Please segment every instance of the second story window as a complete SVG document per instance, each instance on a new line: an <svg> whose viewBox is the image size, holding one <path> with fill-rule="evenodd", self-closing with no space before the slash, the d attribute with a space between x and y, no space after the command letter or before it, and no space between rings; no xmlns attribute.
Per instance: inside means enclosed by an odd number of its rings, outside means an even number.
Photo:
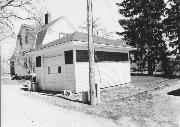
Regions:
<svg viewBox="0 0 180 127"><path fill-rule="evenodd" d="M26 44L28 44L28 36L26 34L25 39Z"/></svg>
<svg viewBox="0 0 180 127"><path fill-rule="evenodd" d="M61 66L58 66L58 73L61 73Z"/></svg>
<svg viewBox="0 0 180 127"><path fill-rule="evenodd" d="M52 73L51 72L51 68L49 66L48 68L48 74Z"/></svg>
<svg viewBox="0 0 180 127"><path fill-rule="evenodd" d="M22 38L20 34L17 36L17 38L19 41L20 43L21 48L22 46Z"/></svg>

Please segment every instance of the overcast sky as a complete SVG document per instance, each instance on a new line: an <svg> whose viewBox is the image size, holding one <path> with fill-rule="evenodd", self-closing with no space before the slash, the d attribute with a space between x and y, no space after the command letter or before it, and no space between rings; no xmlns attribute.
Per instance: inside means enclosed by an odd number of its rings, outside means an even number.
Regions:
<svg viewBox="0 0 180 127"><path fill-rule="evenodd" d="M65 14L72 23L74 27L78 27L86 24L83 23L86 21L87 15L86 9L87 7L87 0L40 0L41 7L42 7L48 11L51 15L51 20L53 20ZM93 0L93 17L96 18L94 19L99 18L99 22L97 23L101 26L100 27L105 29L109 32L118 32L122 31L122 27L118 24L118 21L121 17L118 12L118 8L116 4L117 3L119 3L123 0ZM5 42L0 44L2 45L2 55L8 57L10 57L12 54L15 47L16 40L11 39L7 39L3 41ZM25 22L18 22L20 21L16 22L15 21L16 34L19 32L20 24ZM117 34L114 39L120 38Z"/></svg>
<svg viewBox="0 0 180 127"><path fill-rule="evenodd" d="M77 27L83 24L86 20L87 14L86 10L87 6L87 0L42 0L41 3L41 5L42 7L47 9L51 14L52 20L59 17L63 15L65 15L68 17L75 27ZM116 4L116 3L122 1L120 0L93 0L93 15L94 19L99 18L99 24L100 24L102 28L106 29L109 32L122 31L122 29L120 25L118 24L118 20L121 18L118 12L118 8Z"/></svg>

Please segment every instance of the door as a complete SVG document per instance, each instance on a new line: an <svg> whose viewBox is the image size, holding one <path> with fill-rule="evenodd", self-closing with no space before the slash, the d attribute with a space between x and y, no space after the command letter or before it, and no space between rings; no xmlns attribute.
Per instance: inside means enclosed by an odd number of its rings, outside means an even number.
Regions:
<svg viewBox="0 0 180 127"><path fill-rule="evenodd" d="M52 57L46 58L44 60L44 66L45 72L44 70L45 76L45 90L49 90L56 91L63 90L65 89L65 85L64 72L63 67L64 69L64 61L63 56L56 56Z"/></svg>

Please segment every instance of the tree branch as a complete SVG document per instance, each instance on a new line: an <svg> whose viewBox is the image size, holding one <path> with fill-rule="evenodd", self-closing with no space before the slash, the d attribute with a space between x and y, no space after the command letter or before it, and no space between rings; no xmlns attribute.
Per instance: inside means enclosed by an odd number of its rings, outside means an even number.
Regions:
<svg viewBox="0 0 180 127"><path fill-rule="evenodd" d="M9 1L8 1L4 4L6 5L3 5L0 7L2 11L6 6L7 6L16 0L11 0Z"/></svg>

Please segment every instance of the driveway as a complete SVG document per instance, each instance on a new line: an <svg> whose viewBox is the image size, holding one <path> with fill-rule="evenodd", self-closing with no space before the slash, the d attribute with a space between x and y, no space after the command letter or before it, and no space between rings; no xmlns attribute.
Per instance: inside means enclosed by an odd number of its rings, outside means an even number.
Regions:
<svg viewBox="0 0 180 127"><path fill-rule="evenodd" d="M4 83L1 87L1 92L2 90L1 97L1 126L4 127L101 127L114 127L119 126L112 120L97 117L92 115L88 115L80 112L73 111L47 103L43 102L39 100L33 99L29 97L24 96L20 94L21 90L19 85L5 84Z"/></svg>
<svg viewBox="0 0 180 127"><path fill-rule="evenodd" d="M117 127L115 126L124 127L179 127L180 123L180 96L167 95L168 92L176 90L180 88L180 82L177 82L176 84L165 87L163 89L151 90L151 91L135 95L125 99L121 99L120 101L105 103L103 103L97 106L92 106L81 104L82 103L73 102L63 99L58 96L51 96L51 94L36 93L36 92L29 93L28 91L24 91L19 88L23 87L15 83L11 84L6 84L2 85L1 89L2 93L2 101L1 105L2 111L1 117L2 127L14 127L12 126L24 127L79 127L83 126L88 127ZM98 116L102 113L102 117L105 114L109 115L110 113L114 113L113 115L118 117L110 119L106 119ZM72 110L62 108L70 106ZM95 115L84 114L84 112L88 112ZM107 105L111 105L110 109Z"/></svg>

